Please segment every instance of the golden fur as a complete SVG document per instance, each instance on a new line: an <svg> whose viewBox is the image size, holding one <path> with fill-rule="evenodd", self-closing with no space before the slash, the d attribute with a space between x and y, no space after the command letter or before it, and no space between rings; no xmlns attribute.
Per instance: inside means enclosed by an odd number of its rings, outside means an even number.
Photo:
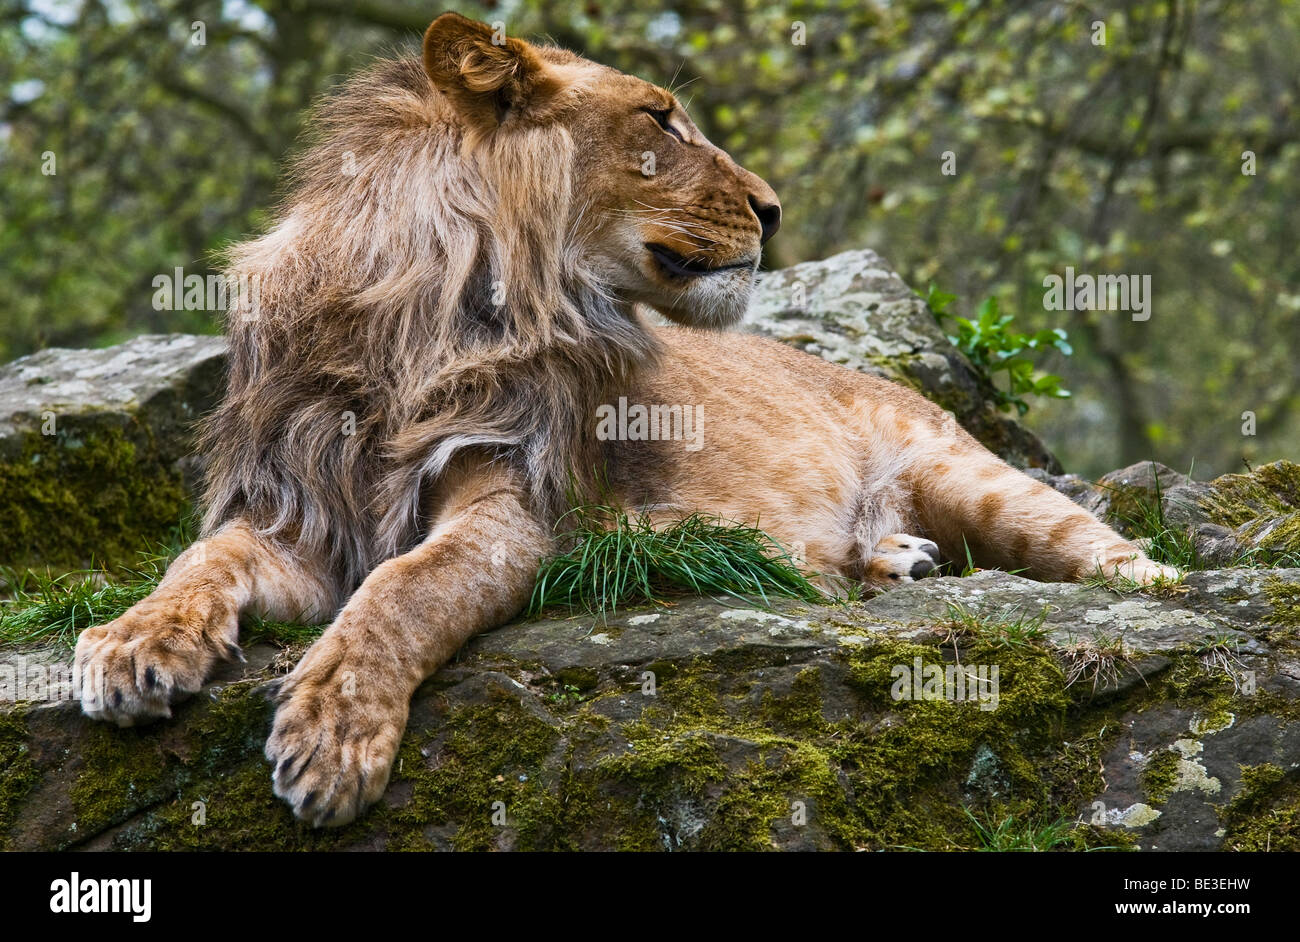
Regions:
<svg viewBox="0 0 1300 942"><path fill-rule="evenodd" d="M219 660L236 656L240 615L330 619L333 623L282 684L268 749L275 791L315 825L345 823L378 798L387 782L414 689L475 633L507 621L525 604L569 487L603 473L622 502L665 522L697 510L761 526L784 544L803 548L809 571L881 587L921 577L942 553L1053 579L1075 579L1101 568L1143 581L1171 573L1071 502L999 461L935 405L899 386L850 372L760 338L702 330L735 324L746 308L762 244L779 226L780 206L772 189L706 140L668 91L559 50L493 35L488 26L445 13L426 32L422 57L381 63L323 106L275 227L231 252L231 275L256 283L257 291L230 315L230 391L203 434L208 473L204 538L176 561L155 593L116 621L84 632L76 653L84 676L104 677L82 691L86 714L125 725L169 715L172 701L199 688ZM698 440L597 435L597 413L619 400L696 410ZM637 307L647 304L683 326L652 330Z"/></svg>

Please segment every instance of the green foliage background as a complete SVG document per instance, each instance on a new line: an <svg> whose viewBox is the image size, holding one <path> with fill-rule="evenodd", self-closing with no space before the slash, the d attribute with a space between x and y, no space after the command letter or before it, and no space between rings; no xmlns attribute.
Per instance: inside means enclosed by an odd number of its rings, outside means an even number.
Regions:
<svg viewBox="0 0 1300 942"><path fill-rule="evenodd" d="M1144 457L1215 473L1300 452L1300 255L1296 251L1300 186L1300 4L1293 0L1161 0L1157 2L884 2L877 0L503 0L458 4L461 13L505 22L511 34L551 39L605 63L678 88L704 133L776 186L787 218L765 261L772 268L864 245L878 249L919 291L932 281L961 298L952 311L974 318L976 301L992 294L1025 332L1067 328L1076 354L1042 361L1075 395L1064 401L1036 399L1028 417L1072 470L1094 475ZM418 47L418 35L441 6L397 0L0 0L0 360L50 345L105 345L142 331L215 330L207 314L153 311L151 279L178 266L198 272L217 248L264 225L281 165L314 98L377 54ZM1070 265L1081 272L1151 274L1155 304L1147 323L1114 313L1044 312L1042 280ZM1241 413L1255 412L1258 435L1243 437ZM1257 174L1242 174L1242 153L1256 154ZM941 174L944 151L955 154L957 174ZM40 172L45 153L55 154L57 174ZM1092 43L1096 21L1105 23L1105 46ZM803 23L805 44L791 41Z"/></svg>

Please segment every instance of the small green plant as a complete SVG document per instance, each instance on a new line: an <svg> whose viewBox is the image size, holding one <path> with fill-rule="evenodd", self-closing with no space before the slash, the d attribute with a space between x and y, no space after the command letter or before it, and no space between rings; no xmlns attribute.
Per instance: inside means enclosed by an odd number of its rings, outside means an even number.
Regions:
<svg viewBox="0 0 1300 942"><path fill-rule="evenodd" d="M598 613L639 601L659 601L666 595L684 593L759 596L766 604L769 594L825 603L830 598L802 573L789 553L760 529L727 523L695 513L669 526L656 529L649 520L606 505L582 505L565 516L572 528L560 538L571 549L542 563L528 610L530 614L555 606Z"/></svg>
<svg viewBox="0 0 1300 942"><path fill-rule="evenodd" d="M1073 826L1063 818L1051 822L1021 821L1010 815L995 823L991 820L981 822L968 808L964 808L965 813L972 823L979 846L977 850L999 852L1036 852L1049 851L1068 842Z"/></svg>
<svg viewBox="0 0 1300 942"><path fill-rule="evenodd" d="M1045 606L1037 615L1026 615L1019 606L1009 605L997 613L977 612L958 602L949 602L947 606L947 626L951 634L975 637L995 647L1012 648L1031 646L1040 643L1048 636L1049 632L1045 625L1047 610Z"/></svg>
<svg viewBox="0 0 1300 942"><path fill-rule="evenodd" d="M1118 522L1136 539L1141 540L1145 552L1152 560L1185 571L1203 568L1190 528L1173 526L1167 521L1164 506L1164 495L1157 468L1152 462L1152 473L1155 483L1154 496L1138 491L1131 492L1125 502L1132 508L1116 515Z"/></svg>
<svg viewBox="0 0 1300 942"><path fill-rule="evenodd" d="M1039 372L1033 360L1026 353L1055 349L1066 357L1073 353L1066 330L1059 328L1048 329L1026 334L1013 329L1014 316L1002 314L996 297L989 297L981 303L973 320L952 313L947 310L957 296L940 291L931 283L925 301L939 325L947 330L950 326L957 332L949 335L949 340L962 351L987 379L994 390L999 408L1008 412L1013 405L1021 416L1029 410L1029 404L1024 397L1034 395L1067 399L1072 393L1061 386L1062 378L1054 374ZM998 373L1006 373L1005 390L995 381Z"/></svg>
<svg viewBox="0 0 1300 942"><path fill-rule="evenodd" d="M585 696L579 688L571 684L564 684L557 690L547 695L546 700L554 705L563 706L576 705L584 700Z"/></svg>

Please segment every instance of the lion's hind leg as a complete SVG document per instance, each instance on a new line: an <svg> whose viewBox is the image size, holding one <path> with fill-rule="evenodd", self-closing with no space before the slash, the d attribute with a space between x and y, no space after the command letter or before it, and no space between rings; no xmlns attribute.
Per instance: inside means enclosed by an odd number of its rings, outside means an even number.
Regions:
<svg viewBox="0 0 1300 942"><path fill-rule="evenodd" d="M220 661L242 658L237 642L239 618L244 611L284 620L325 620L338 605L337 590L323 574L241 524L233 524L186 550L175 560L154 592L112 622L85 630L78 640L75 657L82 707L87 716L125 726L171 716L171 703L199 689Z"/></svg>
<svg viewBox="0 0 1300 942"><path fill-rule="evenodd" d="M925 477L915 481L917 518L951 559L968 553L979 566L1018 572L1047 581L1079 581L1095 574L1130 579L1142 584L1180 578L1177 570L1149 559L1141 548L1052 488L1011 467L972 442L967 446L955 445L925 464Z"/></svg>

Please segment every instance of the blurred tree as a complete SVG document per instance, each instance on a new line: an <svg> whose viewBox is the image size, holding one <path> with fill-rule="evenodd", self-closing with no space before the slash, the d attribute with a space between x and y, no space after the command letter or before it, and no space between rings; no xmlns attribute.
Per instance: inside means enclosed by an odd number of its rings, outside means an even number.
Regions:
<svg viewBox="0 0 1300 942"><path fill-rule="evenodd" d="M491 0L457 5L465 14L505 22L511 33L547 39L678 90L705 133L775 185L786 207L786 224L765 261L775 267L865 244L877 248L919 289L932 281L962 297L966 315L989 294L1027 330L1066 327L1078 349L1069 361L1048 364L1077 395L1065 403L1036 404L1029 416L1072 468L1091 475L1146 457L1215 472L1300 451L1300 360L1295 353L1300 305L1300 259L1295 252L1300 181L1300 75L1293 65L1300 24L1298 0L1135 0L1102 6L1071 0L887 2L883 0ZM203 274L215 248L257 229L271 203L279 167L313 99L374 55L418 47L418 36L438 8L401 0L0 0L0 360L51 344L104 344L143 330L214 330L210 314L153 310L151 279L178 266ZM1154 305L1148 322L1119 313L1045 311L1043 279L1069 266L1080 272L1151 275ZM1256 414L1256 436L1240 434L1245 411Z"/></svg>

